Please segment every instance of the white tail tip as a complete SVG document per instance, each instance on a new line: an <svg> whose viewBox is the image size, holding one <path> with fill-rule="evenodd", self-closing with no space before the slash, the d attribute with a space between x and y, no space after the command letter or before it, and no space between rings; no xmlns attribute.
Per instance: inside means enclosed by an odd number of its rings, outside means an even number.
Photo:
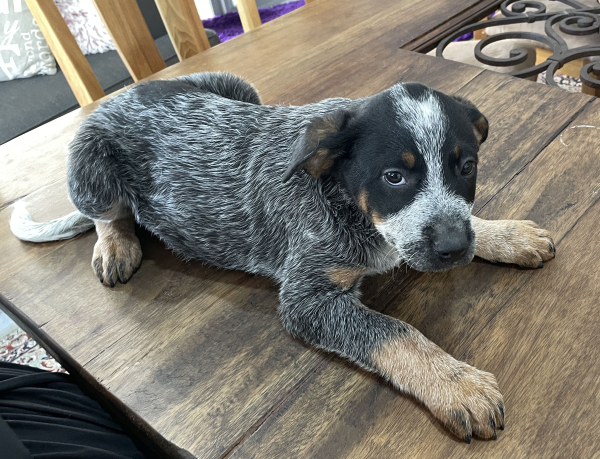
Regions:
<svg viewBox="0 0 600 459"><path fill-rule="evenodd" d="M77 211L63 217L46 222L34 222L29 214L23 201L19 201L14 204L14 209L10 221L10 228L13 234L18 238L24 241L37 242L45 242L54 241L71 238L81 233L88 231L94 227L94 222Z"/></svg>

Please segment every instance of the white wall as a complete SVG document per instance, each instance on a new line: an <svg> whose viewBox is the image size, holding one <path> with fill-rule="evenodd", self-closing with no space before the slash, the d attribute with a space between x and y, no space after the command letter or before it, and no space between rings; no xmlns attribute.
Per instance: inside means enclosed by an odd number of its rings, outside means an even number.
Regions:
<svg viewBox="0 0 600 459"><path fill-rule="evenodd" d="M195 0L195 3L199 13L201 19L207 19L211 18L215 16L212 6L212 5L210 0Z"/></svg>

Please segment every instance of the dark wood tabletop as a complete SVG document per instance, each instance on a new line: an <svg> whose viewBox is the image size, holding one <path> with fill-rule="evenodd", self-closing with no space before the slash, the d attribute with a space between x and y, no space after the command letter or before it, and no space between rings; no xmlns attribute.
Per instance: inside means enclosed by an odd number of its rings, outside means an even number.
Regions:
<svg viewBox="0 0 600 459"><path fill-rule="evenodd" d="M378 378L290 337L279 323L277 288L269 279L180 260L151 235L140 232L144 256L143 266L129 283L109 290L100 284L89 266L96 236L92 231L69 241L41 244L16 241L8 227L12 201L24 197L35 219L46 220L73 210L66 195L66 146L81 121L96 105L70 113L0 147L0 293L54 340L52 345L82 366L74 369L96 380L164 438L200 457L269 458L459 458L599 457L600 367L598 296L600 269L598 228L600 187L600 103L595 99L401 49L416 47L492 4L475 0L418 2L399 0L362 1L318 0L288 15L152 76L165 78L206 70L230 70L256 85L265 103L303 104L334 96L359 97L373 94L399 81L419 81L445 92L470 98L490 120L490 138L482 145L475 214L488 219L532 219L551 231L557 246L557 258L536 271L478 261L446 273L426 274L403 270L367 279L363 285L364 304L410 323L452 355L496 375L506 403L506 428L496 441L475 441L468 446L452 437L425 409Z"/></svg>

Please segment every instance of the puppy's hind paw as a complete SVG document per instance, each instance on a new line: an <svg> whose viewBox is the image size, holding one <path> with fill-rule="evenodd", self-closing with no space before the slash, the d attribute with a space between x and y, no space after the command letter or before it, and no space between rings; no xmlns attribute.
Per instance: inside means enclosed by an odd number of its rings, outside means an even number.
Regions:
<svg viewBox="0 0 600 459"><path fill-rule="evenodd" d="M94 252L91 266L102 284L106 286L114 287L118 280L125 285L128 281L139 268L142 260L142 252L139 240L134 234L120 234L117 236L109 236L98 240L94 248Z"/></svg>

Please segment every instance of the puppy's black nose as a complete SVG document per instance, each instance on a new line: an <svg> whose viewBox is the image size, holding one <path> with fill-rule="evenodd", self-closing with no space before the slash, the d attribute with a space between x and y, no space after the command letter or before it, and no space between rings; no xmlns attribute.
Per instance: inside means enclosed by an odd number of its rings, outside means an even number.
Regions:
<svg viewBox="0 0 600 459"><path fill-rule="evenodd" d="M460 233L449 234L434 243L434 250L442 262L449 263L459 260L465 256L469 248L469 243L466 234Z"/></svg>

